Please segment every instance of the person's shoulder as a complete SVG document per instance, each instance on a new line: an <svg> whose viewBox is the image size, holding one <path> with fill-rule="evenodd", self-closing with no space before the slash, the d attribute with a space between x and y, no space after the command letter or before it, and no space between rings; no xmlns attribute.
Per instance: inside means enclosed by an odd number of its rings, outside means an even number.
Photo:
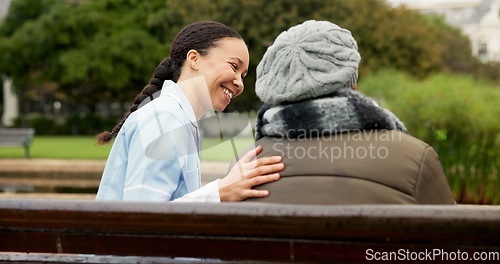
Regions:
<svg viewBox="0 0 500 264"><path fill-rule="evenodd" d="M406 142L411 143L423 148L427 148L431 146L430 145L421 139L416 137L417 136L411 135L411 134L399 131L391 131L395 136L394 138L403 142Z"/></svg>
<svg viewBox="0 0 500 264"><path fill-rule="evenodd" d="M160 96L153 101L151 101L156 103L155 108L156 106L159 112L172 113L178 114L180 113L184 113L184 112L180 103L174 98L170 96Z"/></svg>
<svg viewBox="0 0 500 264"><path fill-rule="evenodd" d="M184 131L189 124L190 124L189 119L175 100L170 100L167 98L163 98L159 100L155 100L146 104L131 114L124 123L124 128L131 137L138 130L147 137L154 137L155 135L175 131Z"/></svg>
<svg viewBox="0 0 500 264"><path fill-rule="evenodd" d="M179 122L183 123L182 120L186 119L186 115L181 106L176 100L170 97L166 96L160 96L154 100L147 103L142 106L130 115L131 120L137 119L139 118L144 119L155 118L167 118L174 117L173 119L179 120Z"/></svg>

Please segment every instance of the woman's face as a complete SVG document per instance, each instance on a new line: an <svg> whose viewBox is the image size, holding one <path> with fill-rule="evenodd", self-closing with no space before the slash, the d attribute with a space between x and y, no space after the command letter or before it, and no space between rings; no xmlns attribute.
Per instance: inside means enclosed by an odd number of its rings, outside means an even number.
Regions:
<svg viewBox="0 0 500 264"><path fill-rule="evenodd" d="M217 46L210 49L205 56L201 56L198 63L200 73L205 77L212 105L210 106L204 106L208 109L212 109L218 111L223 111L230 102L232 98L234 98L242 93L244 89L243 79L247 74L249 63L249 54L248 49L243 40L235 38L224 38L219 40Z"/></svg>

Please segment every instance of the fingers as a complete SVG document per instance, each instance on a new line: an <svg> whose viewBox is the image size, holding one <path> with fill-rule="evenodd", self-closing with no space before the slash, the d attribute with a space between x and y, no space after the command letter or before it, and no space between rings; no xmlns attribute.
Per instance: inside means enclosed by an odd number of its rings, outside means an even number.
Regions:
<svg viewBox="0 0 500 264"><path fill-rule="evenodd" d="M268 175L255 177L247 180L247 187L251 188L255 186L261 185L266 183L278 180L280 177L279 173L274 173Z"/></svg>
<svg viewBox="0 0 500 264"><path fill-rule="evenodd" d="M265 157L259 158L255 160L248 162L244 165L243 166L247 169L251 169L266 165L273 164L280 162L282 159L282 157L280 156L273 156L271 157Z"/></svg>
<svg viewBox="0 0 500 264"><path fill-rule="evenodd" d="M219 181L219 189L221 201L239 201L251 198L267 197L270 191L253 189L253 187L278 180L280 176L279 172L283 170L286 166L281 162L283 157L279 156L263 157L257 159L257 155L262 152L262 146L257 146L257 147L249 151L236 163L227 176Z"/></svg>
<svg viewBox="0 0 500 264"><path fill-rule="evenodd" d="M262 150L262 146L257 146L256 148L247 152L240 160L242 162L249 162L255 158Z"/></svg>
<svg viewBox="0 0 500 264"><path fill-rule="evenodd" d="M260 190L252 189L253 187L278 180L281 176L277 173L275 173L270 175L255 177L247 180L245 186L247 188L243 198L243 199L252 198L265 197L269 195L269 191L265 190Z"/></svg>
<svg viewBox="0 0 500 264"><path fill-rule="evenodd" d="M283 163L278 163L276 164L266 165L255 168L249 171L246 176L244 177L249 179L254 178L258 178L258 176L267 175L275 173L282 171L285 167Z"/></svg>
<svg viewBox="0 0 500 264"><path fill-rule="evenodd" d="M282 159L281 156L264 157L256 159L257 155L262 151L262 147L259 146L254 149L247 152L245 156L240 159L235 165L239 173L240 177L252 177L269 174L273 173L278 172L284 169L284 164L280 163Z"/></svg>
<svg viewBox="0 0 500 264"><path fill-rule="evenodd" d="M244 199L253 198L260 198L267 197L269 195L269 191L265 190L249 190L245 195L246 198Z"/></svg>
<svg viewBox="0 0 500 264"><path fill-rule="evenodd" d="M269 191L267 190L259 190L253 189L253 187L278 180L281 176L277 173L276 173L264 176L260 176L249 179L244 180L243 186L241 187L245 188L242 190L240 199L243 200L250 198L260 198L265 197L269 195Z"/></svg>
<svg viewBox="0 0 500 264"><path fill-rule="evenodd" d="M265 197L269 195L269 191L265 190L259 190L253 189L253 187L278 180L281 176L277 173L245 179L241 179L229 186L222 187L221 185L219 188L219 192L221 201L241 201L250 198L254 198Z"/></svg>

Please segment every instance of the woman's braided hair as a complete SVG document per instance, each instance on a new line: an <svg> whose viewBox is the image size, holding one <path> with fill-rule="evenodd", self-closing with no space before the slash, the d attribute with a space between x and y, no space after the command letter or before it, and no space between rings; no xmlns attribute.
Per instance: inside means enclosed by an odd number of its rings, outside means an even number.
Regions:
<svg viewBox="0 0 500 264"><path fill-rule="evenodd" d="M152 100L154 94L161 90L165 80L170 80L177 82L180 75L182 66L189 50L196 50L202 55L206 55L209 49L217 46L218 41L224 38L235 38L242 39L242 37L233 29L221 23L212 21L203 21L191 24L182 29L177 35L172 43L170 55L159 64L154 71L152 77L149 82L135 98L131 107L122 120L110 131L105 131L97 135L97 139L99 144L109 143L112 139L118 133L128 116L133 112L138 109L141 104L146 99Z"/></svg>

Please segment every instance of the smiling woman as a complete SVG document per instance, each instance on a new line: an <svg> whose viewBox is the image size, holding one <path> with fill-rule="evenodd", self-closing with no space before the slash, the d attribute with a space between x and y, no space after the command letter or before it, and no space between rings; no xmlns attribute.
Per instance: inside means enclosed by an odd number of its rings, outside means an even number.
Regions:
<svg viewBox="0 0 500 264"><path fill-rule="evenodd" d="M243 40L236 38L224 38L217 42L217 45L204 55L195 50L190 50L187 54L186 62L189 66L183 74L179 77L178 83L181 87L188 98L194 98L192 105L197 119L204 115L207 110L223 111L233 98L241 94L244 89L243 79L247 72L249 61L249 56L247 47ZM191 87L194 84L197 88ZM196 101L201 102L196 105Z"/></svg>
<svg viewBox="0 0 500 264"><path fill-rule="evenodd" d="M173 201L207 202L240 201L251 197L256 198L268 196L267 190L253 190L253 186L277 180L279 176L278 172L284 168L280 157L268 157L256 160L256 156L263 148L258 147L248 152L223 179L211 182L201 188L200 163L200 137L197 123L208 110L223 111L233 98L241 94L244 89L243 79L247 74L249 62L248 49L243 39L236 31L218 22L207 21L194 23L181 30L172 43L170 54L156 68L150 81L136 98L124 119L109 132L104 132L97 136L99 143L106 143L116 136L105 167L96 200Z"/></svg>

